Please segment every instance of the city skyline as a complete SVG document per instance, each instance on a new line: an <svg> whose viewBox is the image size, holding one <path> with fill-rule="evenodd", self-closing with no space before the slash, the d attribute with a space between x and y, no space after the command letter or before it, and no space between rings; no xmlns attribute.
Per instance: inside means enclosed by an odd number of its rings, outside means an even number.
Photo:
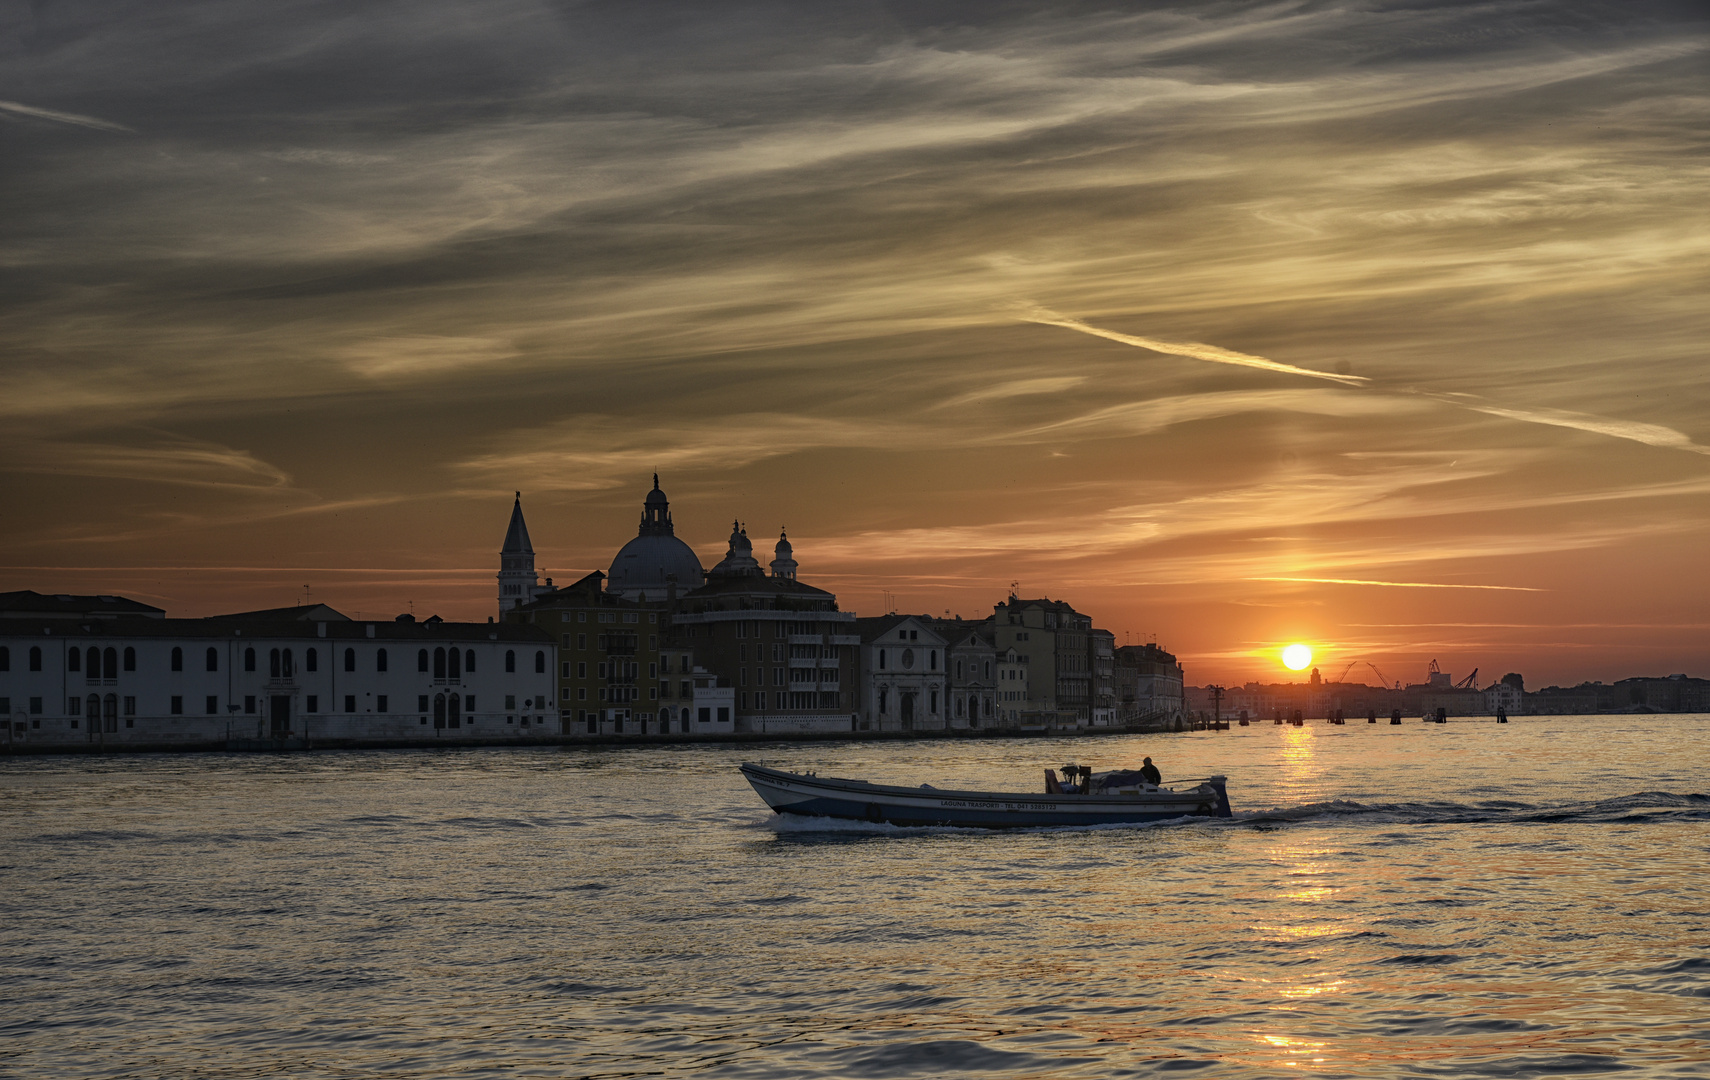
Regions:
<svg viewBox="0 0 1710 1080"><path fill-rule="evenodd" d="M1529 685L1710 671L1710 384L1706 383L1705 16L1688 4L1407 8L1248 5L1140 10L664 8L647 24L620 9L504 2L475 17L449 3L326 11L311 4L86 12L45 5L0 27L0 146L11 213L0 219L1 589L130 595L186 616L277 606L304 595L351 612L488 616L512 491L521 489L541 570L562 584L610 564L658 470L684 537L710 566L736 516L759 547L787 525L803 575L850 611L985 614L1011 591L1066 600L1101 626L1175 652L1194 684L1290 678L1279 650L1304 641L1323 670L1366 659L1409 682L1434 658L1448 671L1524 672Z"/></svg>

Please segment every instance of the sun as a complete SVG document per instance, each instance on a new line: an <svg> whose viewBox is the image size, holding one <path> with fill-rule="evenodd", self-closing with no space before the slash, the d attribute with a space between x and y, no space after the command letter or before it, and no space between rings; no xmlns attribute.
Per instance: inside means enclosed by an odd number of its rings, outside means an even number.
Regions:
<svg viewBox="0 0 1710 1080"><path fill-rule="evenodd" d="M1303 670L1312 663L1312 651L1308 646L1298 643L1288 645L1282 650L1281 657L1284 665L1291 670L1298 671Z"/></svg>

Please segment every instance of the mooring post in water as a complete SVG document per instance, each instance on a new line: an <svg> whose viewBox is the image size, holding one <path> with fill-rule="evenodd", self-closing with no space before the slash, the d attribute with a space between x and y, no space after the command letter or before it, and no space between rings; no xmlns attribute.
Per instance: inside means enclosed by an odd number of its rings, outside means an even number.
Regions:
<svg viewBox="0 0 1710 1080"><path fill-rule="evenodd" d="M1403 723L1401 711L1400 709L1394 709L1391 714L1390 725L1398 726Z"/></svg>
<svg viewBox="0 0 1710 1080"><path fill-rule="evenodd" d="M1496 722L1500 724L1504 724L1508 723L1508 719L1505 708L1499 707L1496 716Z"/></svg>

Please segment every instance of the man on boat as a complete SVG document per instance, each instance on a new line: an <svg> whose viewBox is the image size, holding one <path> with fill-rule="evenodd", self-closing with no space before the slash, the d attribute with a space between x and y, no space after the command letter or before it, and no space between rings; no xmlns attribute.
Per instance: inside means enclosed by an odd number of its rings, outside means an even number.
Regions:
<svg viewBox="0 0 1710 1080"><path fill-rule="evenodd" d="M1161 784L1161 774L1150 757L1144 757L1143 765L1139 772L1144 782L1155 787Z"/></svg>

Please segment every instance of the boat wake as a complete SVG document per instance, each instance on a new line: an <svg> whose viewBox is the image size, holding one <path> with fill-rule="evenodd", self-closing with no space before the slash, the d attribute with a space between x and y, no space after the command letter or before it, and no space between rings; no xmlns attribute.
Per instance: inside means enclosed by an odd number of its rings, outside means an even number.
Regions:
<svg viewBox="0 0 1710 1080"><path fill-rule="evenodd" d="M1710 795L1649 791L1604 800L1532 803L1510 800L1373 803L1337 800L1251 811L1236 811L1231 819L1185 817L1138 823L1026 827L1001 831L1026 833L1124 831L1164 828L1249 828L1344 822L1351 825L1474 824L1652 824L1710 821ZM782 814L756 821L752 826L781 835L840 834L851 836L915 836L935 834L992 834L995 830L971 827L935 826L902 826L884 823Z"/></svg>
<svg viewBox="0 0 1710 1080"><path fill-rule="evenodd" d="M1489 800L1470 803L1443 801L1373 803L1339 800L1257 811L1237 812L1228 824L1236 826L1275 825L1342 819L1376 824L1466 824L1649 823L1710 820L1710 795L1648 791L1597 801L1572 800L1546 803L1533 803L1511 800Z"/></svg>

